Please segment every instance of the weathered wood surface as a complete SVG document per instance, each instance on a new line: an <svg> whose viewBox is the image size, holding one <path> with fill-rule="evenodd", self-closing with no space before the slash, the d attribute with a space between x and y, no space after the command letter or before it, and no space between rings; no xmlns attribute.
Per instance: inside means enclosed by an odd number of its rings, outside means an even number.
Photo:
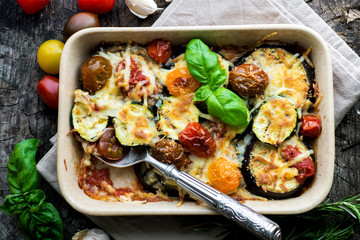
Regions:
<svg viewBox="0 0 360 240"><path fill-rule="evenodd" d="M0 204L9 192L7 185L7 173L6 165L12 150L16 143L28 138L37 138L41 140L37 157L37 161L52 147L48 140L56 133L57 125L57 112L49 109L43 104L36 91L36 86L38 82L45 74L39 67L36 60L36 52L41 43L49 39L55 39L62 40L62 30L67 18L80 11L77 5L77 1L59 0L51 2L46 9L32 16L24 14L14 0L0 0L0 157ZM358 101L336 130L336 163L334 183L329 197L333 200L338 200L346 196L360 193L360 101ZM354 13L360 10L360 2L356 0L307 0L306 2L360 55L360 19L353 19ZM95 227L93 223L85 217L71 208L42 178L40 187L45 191L47 198L59 211L64 223L64 239L70 239L78 229ZM145 20L138 19L130 13L123 1L117 1L115 7L110 13L100 16L101 26L150 26L160 16L161 12L156 13ZM14 217L0 212L0 239L24 239ZM169 4L163 0L157 0L159 7L165 7Z"/></svg>

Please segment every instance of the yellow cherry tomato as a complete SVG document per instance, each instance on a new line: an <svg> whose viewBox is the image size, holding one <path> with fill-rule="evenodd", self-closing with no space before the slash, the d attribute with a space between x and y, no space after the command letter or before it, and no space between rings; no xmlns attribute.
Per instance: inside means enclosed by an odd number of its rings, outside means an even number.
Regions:
<svg viewBox="0 0 360 240"><path fill-rule="evenodd" d="M226 194L231 192L233 191L239 186L242 175L240 171L237 167L236 164L224 158L221 157L214 160L209 164L208 169L207 175L210 183L213 187L222 192Z"/></svg>
<svg viewBox="0 0 360 240"><path fill-rule="evenodd" d="M60 60L64 45L64 43L60 41L56 40L48 40L43 43L39 48L37 54L37 59L40 66L43 71L49 74L58 74L59 72Z"/></svg>

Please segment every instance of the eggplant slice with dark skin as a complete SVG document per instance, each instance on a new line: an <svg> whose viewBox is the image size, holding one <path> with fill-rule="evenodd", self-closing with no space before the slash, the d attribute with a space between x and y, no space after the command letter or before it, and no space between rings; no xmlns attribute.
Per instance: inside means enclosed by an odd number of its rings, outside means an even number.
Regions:
<svg viewBox="0 0 360 240"><path fill-rule="evenodd" d="M249 144L245 152L241 170L245 181L247 190L256 195L257 195L272 199L281 199L291 197L301 189L303 184L306 181L299 182L296 178L297 174L300 174L296 168L292 165L288 167L292 160L285 159L277 148L269 144L263 143L257 140L254 136L250 144ZM313 162L313 157L310 153L308 146L304 143L295 135L283 143L284 144L279 148L283 150L288 146L293 146L308 158L310 158ZM276 177L282 173L278 171L274 174L269 173L274 169L284 169L281 171L285 171L284 177L285 181L280 183ZM275 159L275 161L268 160L271 158ZM274 181L274 176L276 176Z"/></svg>

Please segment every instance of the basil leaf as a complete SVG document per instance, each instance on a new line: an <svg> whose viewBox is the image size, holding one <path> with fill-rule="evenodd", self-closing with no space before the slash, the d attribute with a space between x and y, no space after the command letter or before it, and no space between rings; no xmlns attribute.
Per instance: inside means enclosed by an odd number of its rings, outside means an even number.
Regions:
<svg viewBox="0 0 360 240"><path fill-rule="evenodd" d="M209 86L210 85L202 85L195 93L193 101L204 101L212 95L213 93Z"/></svg>
<svg viewBox="0 0 360 240"><path fill-rule="evenodd" d="M220 87L227 79L226 69L224 69L220 68L220 62L219 64L219 71L218 71L212 75L210 84L212 92L213 91L214 91Z"/></svg>
<svg viewBox="0 0 360 240"><path fill-rule="evenodd" d="M3 203L0 207L0 211L1 210L7 214L10 215L20 214L22 212L26 209L26 202L23 196L23 194L19 193L20 194L7 195Z"/></svg>
<svg viewBox="0 0 360 240"><path fill-rule="evenodd" d="M43 202L38 211L33 213L27 210L21 213L19 217L18 222L25 235L30 239L52 239L56 239L63 240L63 231L62 222L60 216L55 208L52 204L47 202Z"/></svg>
<svg viewBox="0 0 360 240"><path fill-rule="evenodd" d="M214 84L219 86L223 83L219 83L224 80L225 83L226 77L226 71L225 74L225 80L221 76L224 72L219 70L221 70L221 66L216 53L210 51L209 47L205 44L199 39L194 39L189 42L185 53L185 57L189 71L194 78L200 82L204 84L208 84L212 85Z"/></svg>
<svg viewBox="0 0 360 240"><path fill-rule="evenodd" d="M250 118L249 112L246 106L243 101L238 95L227 89L223 88L218 88L206 101L209 114L215 117L219 118L224 122L230 125L235 126L246 126L249 124Z"/></svg>
<svg viewBox="0 0 360 240"><path fill-rule="evenodd" d="M21 142L16 145L8 163L8 181L10 192L14 194L21 193L32 190L37 188L38 184L38 177L36 167L35 157L39 140L35 139L29 139Z"/></svg>
<svg viewBox="0 0 360 240"><path fill-rule="evenodd" d="M44 202L45 198L45 194L42 190L38 189L37 189L22 194L22 193L15 194L11 195L7 195L3 203L0 207L0 210L4 211L6 214L11 215L19 214L24 211L27 210L31 212L34 212L39 210L41 204Z"/></svg>

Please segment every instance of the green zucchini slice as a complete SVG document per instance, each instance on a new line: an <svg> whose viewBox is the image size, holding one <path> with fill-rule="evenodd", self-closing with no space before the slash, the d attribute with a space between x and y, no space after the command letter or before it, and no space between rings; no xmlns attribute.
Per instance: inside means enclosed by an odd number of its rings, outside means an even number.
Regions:
<svg viewBox="0 0 360 240"><path fill-rule="evenodd" d="M158 110L158 116L159 120L157 123L158 131L162 134L174 140L178 140L178 135L186 126L190 122L198 122L199 118L199 111L192 101L187 101L189 98L185 98L172 96L164 99L162 106Z"/></svg>
<svg viewBox="0 0 360 240"><path fill-rule="evenodd" d="M90 142L94 142L98 140L102 135L108 123L108 116L95 111L89 110L89 107L84 104L80 102L76 102L73 107L72 112L72 119L73 129L80 134L82 138Z"/></svg>
<svg viewBox="0 0 360 240"><path fill-rule="evenodd" d="M145 145L152 144L155 138L158 134L156 129L154 116L152 112L146 106L128 101L121 109L118 116L113 119L115 129L115 133L117 138L122 145L129 146Z"/></svg>
<svg viewBox="0 0 360 240"><path fill-rule="evenodd" d="M296 126L297 120L297 112L294 105L290 101L289 99L277 97L278 98L271 98L265 103L261 106L258 113L254 119L252 128L254 133L261 142L268 143L277 146L281 144L287 138L292 134Z"/></svg>

